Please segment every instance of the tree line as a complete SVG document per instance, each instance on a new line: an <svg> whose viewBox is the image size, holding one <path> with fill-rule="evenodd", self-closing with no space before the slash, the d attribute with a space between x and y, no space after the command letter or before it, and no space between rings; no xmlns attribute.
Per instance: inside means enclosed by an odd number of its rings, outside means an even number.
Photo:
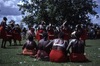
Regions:
<svg viewBox="0 0 100 66"><path fill-rule="evenodd" d="M35 21L36 23L41 21L42 20L46 22L46 24L52 23L53 24L57 23L56 24L62 23L65 19L66 20L68 24L74 24L72 25L81 24L86 24L91 22L90 15L97 16L98 16L96 10L95 12L95 8L98 8L98 6L96 2L97 1L91 0L29 0L31 1L26 0L22 0L23 4L18 4L19 8L19 9L22 13L23 14L24 14L22 21L29 25L30 24L34 24Z"/></svg>

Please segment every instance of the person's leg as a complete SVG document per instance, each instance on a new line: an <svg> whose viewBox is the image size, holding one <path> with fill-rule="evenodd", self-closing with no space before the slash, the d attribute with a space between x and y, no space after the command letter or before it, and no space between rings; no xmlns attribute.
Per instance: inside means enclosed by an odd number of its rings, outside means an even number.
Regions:
<svg viewBox="0 0 100 66"><path fill-rule="evenodd" d="M17 45L17 43L15 39L12 41L14 41L14 45Z"/></svg>
<svg viewBox="0 0 100 66"><path fill-rule="evenodd" d="M5 47L3 46L4 42L4 39L2 39L2 41L1 48Z"/></svg>
<svg viewBox="0 0 100 66"><path fill-rule="evenodd" d="M4 48L6 48L6 41L4 41Z"/></svg>

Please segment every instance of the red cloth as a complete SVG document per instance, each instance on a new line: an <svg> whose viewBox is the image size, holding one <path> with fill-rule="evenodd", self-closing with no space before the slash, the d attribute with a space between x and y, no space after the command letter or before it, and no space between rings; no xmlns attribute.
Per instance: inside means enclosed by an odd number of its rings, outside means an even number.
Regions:
<svg viewBox="0 0 100 66"><path fill-rule="evenodd" d="M42 39L43 29L42 31L41 29L37 31L36 38L38 41Z"/></svg>
<svg viewBox="0 0 100 66"><path fill-rule="evenodd" d="M8 33L1 25L0 27L0 38L4 40L11 40L12 38L12 33Z"/></svg>
<svg viewBox="0 0 100 66"><path fill-rule="evenodd" d="M3 28L4 27L0 26L0 38L2 38L2 34Z"/></svg>
<svg viewBox="0 0 100 66"><path fill-rule="evenodd" d="M63 62L67 61L67 56L60 50L51 50L50 55L49 53L50 61L55 62Z"/></svg>
<svg viewBox="0 0 100 66"><path fill-rule="evenodd" d="M80 54L76 53L71 53L69 59L71 60L69 61L76 62L82 62L87 61L87 59L83 53Z"/></svg>
<svg viewBox="0 0 100 66"><path fill-rule="evenodd" d="M62 31L64 32L64 40L69 40L70 38L70 32L66 30L63 29Z"/></svg>
<svg viewBox="0 0 100 66"><path fill-rule="evenodd" d="M83 30L83 32L80 38L82 39L80 40L86 40L87 38L87 31L85 30Z"/></svg>
<svg viewBox="0 0 100 66"><path fill-rule="evenodd" d="M21 41L22 37L21 38L21 33L19 33L15 30L13 30L13 39L16 40ZM19 31L20 31L20 30L19 29Z"/></svg>
<svg viewBox="0 0 100 66"><path fill-rule="evenodd" d="M36 53L37 52L33 49L34 50L25 49L27 48L23 49L22 54L25 55L35 55Z"/></svg>
<svg viewBox="0 0 100 66"><path fill-rule="evenodd" d="M0 38L6 39L6 33L5 29L1 26L0 27Z"/></svg>
<svg viewBox="0 0 100 66"><path fill-rule="evenodd" d="M48 33L48 38L49 40L53 40L54 38L54 31L53 30L49 30Z"/></svg>
<svg viewBox="0 0 100 66"><path fill-rule="evenodd" d="M20 41L21 41L21 35L16 33L13 34L13 39Z"/></svg>

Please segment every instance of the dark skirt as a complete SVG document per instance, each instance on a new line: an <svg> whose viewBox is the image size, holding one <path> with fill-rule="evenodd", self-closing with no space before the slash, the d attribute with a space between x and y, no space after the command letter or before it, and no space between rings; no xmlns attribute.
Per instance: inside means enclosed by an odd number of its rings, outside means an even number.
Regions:
<svg viewBox="0 0 100 66"><path fill-rule="evenodd" d="M87 61L87 59L83 53L80 54L76 53L71 53L69 57L70 61L75 62L83 62Z"/></svg>

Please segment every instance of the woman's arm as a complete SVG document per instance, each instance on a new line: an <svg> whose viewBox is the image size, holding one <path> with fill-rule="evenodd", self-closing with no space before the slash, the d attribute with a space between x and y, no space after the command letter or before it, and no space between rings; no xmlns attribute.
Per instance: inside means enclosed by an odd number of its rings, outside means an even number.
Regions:
<svg viewBox="0 0 100 66"><path fill-rule="evenodd" d="M46 48L51 47L52 47L53 43L53 40L51 41L45 46Z"/></svg>
<svg viewBox="0 0 100 66"><path fill-rule="evenodd" d="M22 50L25 48L27 43L25 43L22 48Z"/></svg>

